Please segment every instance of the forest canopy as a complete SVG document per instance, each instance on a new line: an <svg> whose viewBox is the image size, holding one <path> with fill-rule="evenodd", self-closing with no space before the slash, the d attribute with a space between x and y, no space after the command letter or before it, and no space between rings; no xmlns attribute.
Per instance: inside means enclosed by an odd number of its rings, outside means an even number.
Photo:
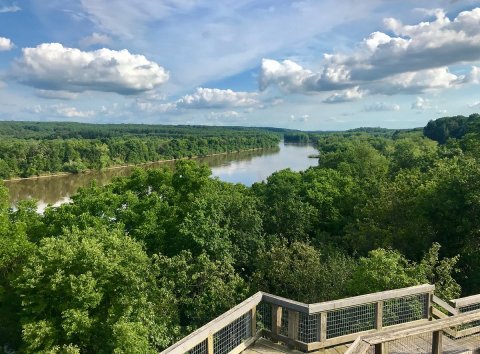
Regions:
<svg viewBox="0 0 480 354"><path fill-rule="evenodd" d="M104 353L157 352L230 308L258 290L305 302L316 302L425 283L435 283L437 295L447 300L480 292L480 155L478 135L471 131L458 138L450 138L441 144L418 131L359 131L327 134L307 133L319 150L319 165L302 172L283 170L250 187L225 182L212 178L209 168L189 160L178 161L174 169L137 170L129 177L122 177L103 187L95 185L80 190L69 204L47 208L43 214L36 214L35 201L22 201L15 210L9 207L6 187L0 188L0 346L28 353Z"/></svg>

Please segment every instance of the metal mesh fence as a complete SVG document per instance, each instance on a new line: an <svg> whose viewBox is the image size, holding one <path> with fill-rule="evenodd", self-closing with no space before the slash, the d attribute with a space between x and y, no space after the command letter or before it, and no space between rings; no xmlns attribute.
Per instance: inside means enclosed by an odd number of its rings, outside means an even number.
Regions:
<svg viewBox="0 0 480 354"><path fill-rule="evenodd" d="M478 310L480 310L480 301L479 303L471 304L466 306L460 307L459 308L459 312L462 313Z"/></svg>
<svg viewBox="0 0 480 354"><path fill-rule="evenodd" d="M244 340L251 337L251 328L252 314L250 310L249 312L235 320L217 332L213 335L214 349L214 354L226 354L239 345Z"/></svg>
<svg viewBox="0 0 480 354"><path fill-rule="evenodd" d="M190 351L186 352L186 354L208 354L207 341L206 339L191 349Z"/></svg>
<svg viewBox="0 0 480 354"><path fill-rule="evenodd" d="M428 298L429 294L418 294L399 298L385 300L383 304L383 325L384 327L413 321L428 318Z"/></svg>
<svg viewBox="0 0 480 354"><path fill-rule="evenodd" d="M376 310L375 302L368 304L364 304L352 307L344 308L328 312L327 317L327 339L341 336L373 329L375 328Z"/></svg>
<svg viewBox="0 0 480 354"><path fill-rule="evenodd" d="M298 339L305 343L311 343L320 341L320 314L316 314L310 315L302 313L299 313L299 326Z"/></svg>
<svg viewBox="0 0 480 354"><path fill-rule="evenodd" d="M261 302L261 303L257 305L257 329L265 329L272 330L272 308L271 304L263 302Z"/></svg>

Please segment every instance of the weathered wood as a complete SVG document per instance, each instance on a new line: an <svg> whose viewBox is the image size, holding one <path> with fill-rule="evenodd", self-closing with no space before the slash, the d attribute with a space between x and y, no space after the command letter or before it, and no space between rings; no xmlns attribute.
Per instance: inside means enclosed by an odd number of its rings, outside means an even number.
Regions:
<svg viewBox="0 0 480 354"><path fill-rule="evenodd" d="M272 305L272 333L276 335L280 333L281 329L282 311L282 307L277 305Z"/></svg>
<svg viewBox="0 0 480 354"><path fill-rule="evenodd" d="M257 306L253 306L251 311L251 319L252 317L251 324L251 333L252 337L256 335L257 333L256 325L257 323Z"/></svg>
<svg viewBox="0 0 480 354"><path fill-rule="evenodd" d="M208 335L211 333L215 333L219 330L251 310L252 307L258 305L262 299L262 292L257 292L257 293L223 314L208 323L173 345L163 351L162 353L177 354L183 354L200 343L207 339Z"/></svg>
<svg viewBox="0 0 480 354"><path fill-rule="evenodd" d="M362 354L367 352L370 348L370 344L366 343L361 337L358 337L352 344L349 348L345 353L346 354Z"/></svg>
<svg viewBox="0 0 480 354"><path fill-rule="evenodd" d="M478 295L474 295L467 297L461 298L453 300L450 301L453 303L457 309L460 307L464 307L470 305L476 304L480 304L480 294L476 294Z"/></svg>
<svg viewBox="0 0 480 354"><path fill-rule="evenodd" d="M431 335L433 336L432 341L432 354L441 354L443 345L442 344L443 335L442 331L436 331Z"/></svg>
<svg viewBox="0 0 480 354"><path fill-rule="evenodd" d="M455 337L459 338L469 336L475 334L480 333L480 326L476 326L471 328L470 328L459 331L456 332L456 336Z"/></svg>
<svg viewBox="0 0 480 354"><path fill-rule="evenodd" d="M459 313L458 309L455 308L451 305L450 304L434 295L433 296L433 302L449 312L450 314L455 315Z"/></svg>
<svg viewBox="0 0 480 354"><path fill-rule="evenodd" d="M364 337L364 340L372 344L390 341L431 332L442 330L446 328L457 326L475 321L480 319L480 310L463 314L462 314L447 318L429 322L423 325L415 325L409 324L411 327L401 330L387 330L380 333L371 335Z"/></svg>
<svg viewBox="0 0 480 354"><path fill-rule="evenodd" d="M383 308L384 302L382 301L378 301L376 304L376 310L375 327L377 330L381 330L383 327Z"/></svg>
<svg viewBox="0 0 480 354"><path fill-rule="evenodd" d="M275 334L269 331L264 331L263 335L268 338L275 342L280 342L290 347L295 347L300 350L306 352L310 351L309 348L308 344L300 341L291 339L286 336L279 334Z"/></svg>
<svg viewBox="0 0 480 354"><path fill-rule="evenodd" d="M213 334L210 333L207 338L207 353L210 354L214 354L214 347Z"/></svg>
<svg viewBox="0 0 480 354"><path fill-rule="evenodd" d="M309 305L309 314L333 310L341 308L376 302L381 301L424 293L430 293L434 291L434 285L425 284L417 286L406 288L375 293L337 300Z"/></svg>
<svg viewBox="0 0 480 354"><path fill-rule="evenodd" d="M288 337L297 341L298 337L299 315L298 311L288 310L288 311Z"/></svg>
<svg viewBox="0 0 480 354"><path fill-rule="evenodd" d="M320 315L320 334L319 339L320 337L320 342L325 342L327 339L327 319L328 321L327 315L328 317L327 312L322 312Z"/></svg>
<svg viewBox="0 0 480 354"><path fill-rule="evenodd" d="M251 338L248 339L243 342L231 351L230 350L229 354L237 354L241 353L246 349L252 345L256 341L261 337L261 333L257 333L256 335Z"/></svg>
<svg viewBox="0 0 480 354"><path fill-rule="evenodd" d="M374 350L375 354L387 354L385 343L379 343L375 345Z"/></svg>
<svg viewBox="0 0 480 354"><path fill-rule="evenodd" d="M432 303L433 305L433 292L432 292L428 294L427 299L427 317L430 321L433 320L432 307L433 309Z"/></svg>
<svg viewBox="0 0 480 354"><path fill-rule="evenodd" d="M266 293L262 293L263 297L263 301L272 304L279 306L308 314L309 312L309 305L296 301L288 299L274 295Z"/></svg>

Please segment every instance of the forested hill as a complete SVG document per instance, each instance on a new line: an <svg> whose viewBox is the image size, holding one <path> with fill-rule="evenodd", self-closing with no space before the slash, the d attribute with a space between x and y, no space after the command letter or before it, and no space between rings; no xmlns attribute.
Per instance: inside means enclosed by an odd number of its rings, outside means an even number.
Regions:
<svg viewBox="0 0 480 354"><path fill-rule="evenodd" d="M467 134L480 134L480 114L473 114L467 117L461 116L445 117L430 121L425 127L423 131L425 136L442 144L446 143L449 138L459 139L463 137Z"/></svg>
<svg viewBox="0 0 480 354"><path fill-rule="evenodd" d="M0 180L18 176L27 177L48 173L65 172L77 172L89 169L99 169L114 165L133 164L169 159L173 159L253 149L274 147L278 145L283 130L263 128L149 125L129 124L92 124L49 122L0 122Z"/></svg>

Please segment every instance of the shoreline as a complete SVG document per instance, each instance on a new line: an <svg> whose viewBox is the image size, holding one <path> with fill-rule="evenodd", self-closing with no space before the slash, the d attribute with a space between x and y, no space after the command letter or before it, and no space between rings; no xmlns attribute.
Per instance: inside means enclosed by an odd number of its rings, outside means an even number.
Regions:
<svg viewBox="0 0 480 354"><path fill-rule="evenodd" d="M154 164L158 163L162 163L173 162L182 160L197 159L216 156L244 152L260 150L268 149L270 148L253 148L251 149L247 149L235 151L226 152L210 154L202 156L197 155L190 157L185 157L174 159L169 159L146 162L135 164L114 165L97 170L98 169L88 169L77 172L79 173L65 172L59 172L48 174L43 174L35 176L25 177L16 177L9 179L1 180L4 182L18 182L23 181L65 176L83 174L88 174L88 173L105 171L130 167L142 166Z"/></svg>

